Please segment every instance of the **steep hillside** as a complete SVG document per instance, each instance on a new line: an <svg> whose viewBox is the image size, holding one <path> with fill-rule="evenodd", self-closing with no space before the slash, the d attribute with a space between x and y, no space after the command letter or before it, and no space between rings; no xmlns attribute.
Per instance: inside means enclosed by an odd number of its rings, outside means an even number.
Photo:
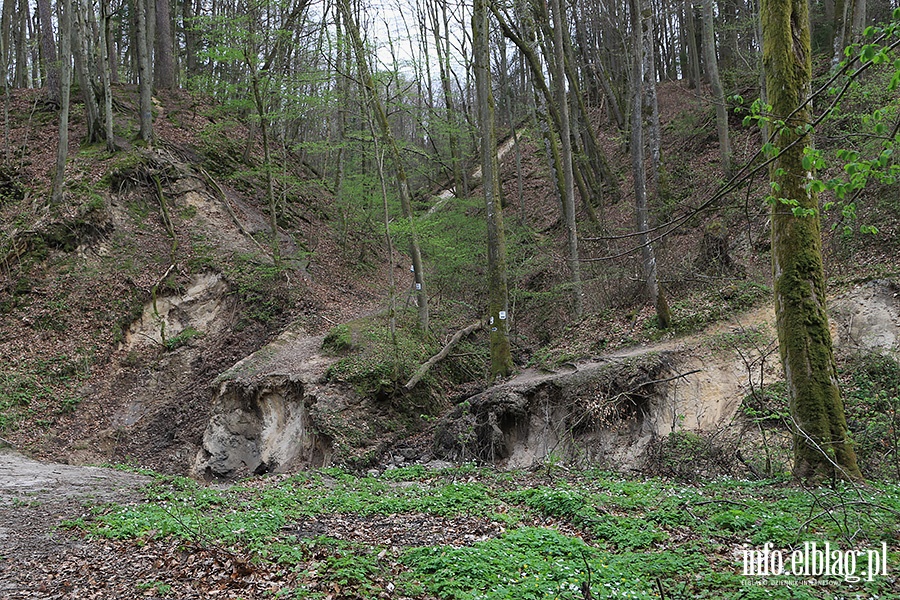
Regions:
<svg viewBox="0 0 900 600"><path fill-rule="evenodd" d="M403 253L409 232L399 219L390 223L391 247L385 242L384 226L372 221L383 202L375 187L362 194L358 209L333 197L329 176L310 172L301 154L286 153L275 178L281 263L274 263L259 138L242 117L224 114L215 103L180 92L156 97L156 140L151 149L119 140L125 149L112 155L99 145L78 146L84 128L77 110L71 126L66 201L57 207L49 205L49 167L55 160L55 115L43 109L36 91L16 91L10 107L10 144L2 173L0 321L0 437L34 456L73 462L135 462L171 473L200 468L211 421L230 405L222 396L229 369L251 354L271 358L267 344L283 334L313 345L302 356L328 356L317 379L343 388L340 417L311 422L328 448L318 455L370 465L409 436L430 429L432 420L485 388L486 333L472 333L413 395L402 387L421 363L438 351L454 332L482 317L486 291L484 207L477 188L467 200L419 194L419 232L427 264L434 325L428 336L417 334L411 308L409 261ZM587 314L579 322L573 318L564 250L565 236L551 172L539 135L527 126L508 142L501 162L508 245L514 356L518 368L559 369L637 345L671 341L768 302L770 281L764 171L711 203L723 181L719 169L712 107L680 81L661 85L660 104L663 138L660 189L653 201L653 221L664 235L655 241L662 282L675 316L672 330L660 331L642 295L634 238L631 172L622 133L597 111L597 131L622 195L578 204ZM827 265L835 295L857 283L898 273L896 187L878 183L859 196L854 212L826 212ZM742 127L738 113L732 121L736 159L749 162L761 142L757 128ZM124 135L134 133L133 89L120 88L123 106L116 126ZM238 465L232 474L270 468L257 449L251 464ZM260 401L268 380L258 379L241 393ZM396 293L396 329L390 333L389 293ZM876 223L882 234L862 237L858 225ZM822 145L831 153L840 129L835 124ZM293 375L270 365L260 371L292 381ZM430 432L410 443L429 447ZM265 410L252 427L266 429ZM240 424L223 428L228 441Z"/></svg>
<svg viewBox="0 0 900 600"><path fill-rule="evenodd" d="M100 146L78 146L84 123L73 119L65 203L50 207L48 169L55 159L54 113L43 112L38 92L17 92L12 102L10 164L4 171L2 266L0 293L0 436L36 456L76 462L135 461L169 472L185 472L206 422L211 380L298 319L312 332L322 332L342 321L383 308L388 265L375 253L363 265L337 244L331 233L328 192L309 179L298 164L287 163L277 189L286 205L279 232L282 266L273 265L261 177L254 154L242 162L248 130L236 120L218 121L212 108L183 93L158 97L157 140L152 148L135 147L110 155ZM404 282L404 269L396 267L398 281ZM123 116L122 129L132 125Z"/></svg>

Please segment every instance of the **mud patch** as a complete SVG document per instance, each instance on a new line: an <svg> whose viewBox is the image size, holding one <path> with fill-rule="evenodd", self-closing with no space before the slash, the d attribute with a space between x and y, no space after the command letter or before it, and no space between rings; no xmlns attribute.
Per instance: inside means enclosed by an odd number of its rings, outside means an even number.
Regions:
<svg viewBox="0 0 900 600"><path fill-rule="evenodd" d="M88 500L97 503L120 500L133 494L138 488L149 483L150 479L136 474L95 467L80 467L54 463L37 462L9 449L0 449L0 508L21 503L39 505L49 501L56 502L67 499Z"/></svg>
<svg viewBox="0 0 900 600"><path fill-rule="evenodd" d="M90 546L79 537L58 528L64 520L78 518L88 512L88 507L108 502L126 503L138 501L141 497L138 490L149 482L149 478L135 474L100 468L82 467L35 461L11 450L0 449L0 597L7 599L71 597L56 593L57 582L53 579L66 558Z"/></svg>

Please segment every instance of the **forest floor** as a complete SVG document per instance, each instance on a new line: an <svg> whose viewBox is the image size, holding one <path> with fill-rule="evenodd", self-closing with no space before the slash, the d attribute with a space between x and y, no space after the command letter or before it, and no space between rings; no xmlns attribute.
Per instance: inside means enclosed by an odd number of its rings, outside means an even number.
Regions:
<svg viewBox="0 0 900 600"><path fill-rule="evenodd" d="M74 466L35 461L9 449L0 449L0 570L0 598L47 598L78 597L82 590L85 598L91 597L99 572L91 574L84 565L93 565L92 569L107 569L104 578L112 585L121 574L119 561L104 547L58 527L66 520L75 519L89 512L91 507L111 502L127 504L142 499L141 490L151 479L137 474L94 467ZM81 572L87 579L80 585Z"/></svg>
<svg viewBox="0 0 900 600"><path fill-rule="evenodd" d="M231 599L296 598L454 598L613 598L720 599L724 598L879 599L900 597L897 551L900 486L881 484L805 490L779 478L754 482L728 479L693 484L654 478L638 479L553 465L536 471L501 473L489 468L435 464L368 472L364 477L335 468L243 480L229 485L205 486L184 478L35 462L9 451L1 451L0 464L0 597L10 600L51 599L227 598ZM851 572L810 577L745 575L742 565L745 552L769 544L788 553L806 541L878 554L876 560L861 558Z"/></svg>

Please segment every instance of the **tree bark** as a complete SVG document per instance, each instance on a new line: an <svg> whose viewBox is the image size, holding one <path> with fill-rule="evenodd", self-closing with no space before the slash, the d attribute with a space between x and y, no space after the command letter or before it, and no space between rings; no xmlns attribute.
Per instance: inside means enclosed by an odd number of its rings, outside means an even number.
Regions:
<svg viewBox="0 0 900 600"><path fill-rule="evenodd" d="M835 4L834 17L834 61L838 62L844 59L844 48L854 43L858 42L865 25L866 0L837 0Z"/></svg>
<svg viewBox="0 0 900 600"><path fill-rule="evenodd" d="M0 74L2 74L2 80L0 83L3 86L5 93L8 93L9 81L9 59L11 40L11 24L13 9L15 4L15 0L3 0L2 7L2 18L0 18L0 61L2 61L2 65L0 65Z"/></svg>
<svg viewBox="0 0 900 600"><path fill-rule="evenodd" d="M195 16L194 11L193 0L183 0L182 13L182 19L185 44L185 77L188 82L192 76L196 75L198 71L197 64L197 41L196 26L193 21Z"/></svg>
<svg viewBox="0 0 900 600"><path fill-rule="evenodd" d="M702 0L703 20L702 31L707 71L713 94L713 100L715 107L720 159L723 172L726 178L730 176L732 167L732 154L729 136L727 110L725 103L724 94L719 74L716 50L712 0Z"/></svg>
<svg viewBox="0 0 900 600"><path fill-rule="evenodd" d="M246 55L245 59L250 71L252 92L260 123L264 157L264 168L266 180L270 227L272 237L270 241L273 261L276 268L280 267L281 261L278 224L277 219L277 207L272 174L272 164L268 131L268 119L266 107L260 89L259 75L256 64L256 56Z"/></svg>
<svg viewBox="0 0 900 600"><path fill-rule="evenodd" d="M772 203L771 219L773 272L776 318L780 354L789 391L791 415L794 422L794 475L797 479L816 482L826 479L861 480L854 450L849 438L837 376L825 303L826 290L821 251L821 238L817 196L806 185L812 174L803 164L804 148L811 143L810 133L803 133L809 117L808 100L811 82L811 55L807 0L762 0L763 52L769 102L772 106L772 119L785 121L776 138L780 153L771 166L770 176L777 197Z"/></svg>
<svg viewBox="0 0 900 600"><path fill-rule="evenodd" d="M60 103L58 136L57 159L51 202L59 205L63 200L63 189L65 181L65 167L67 158L68 148L69 102L72 75L70 58L71 54L71 37L72 5L71 0L63 0L58 6L59 13L58 17L60 40L60 54L63 58L60 65Z"/></svg>
<svg viewBox="0 0 900 600"><path fill-rule="evenodd" d="M616 178L612 172L607 159L601 148L581 90L581 85L575 66L574 52L567 31L563 27L563 45L565 56L564 64L569 87L569 96L573 101L573 111L576 106L578 110L575 119L570 119L573 129L578 123L577 114L581 117L581 131L583 135L573 135L572 140L583 140L583 146L574 148L575 154L582 153L586 156L595 177L589 177L594 182L599 179L612 197L614 202L618 202L621 198L621 191ZM602 191L595 185L585 185L579 184L579 190L593 220L595 215L588 192L596 189ZM577 183L580 175L580 179L588 180L590 173L576 165L574 169Z"/></svg>
<svg viewBox="0 0 900 600"><path fill-rule="evenodd" d="M133 0L133 7L136 14L136 38L135 43L137 54L139 88L140 92L139 111L140 130L139 135L140 139L149 143L152 138L152 78L150 64L149 48L150 48L147 29L147 0Z"/></svg>
<svg viewBox="0 0 900 600"><path fill-rule="evenodd" d="M545 79L541 62L531 45L519 35L507 21L492 2L489 9L498 21L505 37L513 42L519 50L529 67L532 76L530 80L537 96L538 91L545 102L547 110L542 116L546 127L542 132L549 147L551 158L551 166L557 174L557 188L561 202L565 195L563 179L561 175L561 153L556 134L559 122L559 115L558 108Z"/></svg>
<svg viewBox="0 0 900 600"><path fill-rule="evenodd" d="M592 78L594 87L599 85L608 103L610 112L619 130L625 130L625 118L619 105L618 99L612 89L607 72L604 68L599 56L599 50L592 45L589 47L587 31L584 18L576 18L575 24L580 55Z"/></svg>
<svg viewBox="0 0 900 600"><path fill-rule="evenodd" d="M566 90L565 55L563 29L565 22L560 0L550 0L553 25L554 65L556 89L556 98L560 121L560 133L564 190L563 202L565 207L564 214L567 234L568 258L573 297L574 317L579 321L583 315L583 291L577 235L573 165L569 105Z"/></svg>
<svg viewBox="0 0 900 600"><path fill-rule="evenodd" d="M74 0L72 5L73 11L72 29L73 55L77 78L85 106L86 124L86 142L91 143L99 141L103 136L101 124L99 104L94 88L94 82L92 72L92 57L89 47L89 29L87 11L93 11L93 6L82 5L80 0Z"/></svg>
<svg viewBox="0 0 900 600"><path fill-rule="evenodd" d="M647 13L642 21L644 25L643 30L644 76L644 93L645 105L649 110L648 142L650 158L650 186L654 199L659 197L659 180L661 165L661 130L657 91L657 76L655 50L654 23L655 19L653 13Z"/></svg>
<svg viewBox="0 0 900 600"><path fill-rule="evenodd" d="M58 61L52 26L52 18L50 4L50 0L37 0L38 13L40 24L40 35L41 53L43 58L45 71L44 88L47 102L53 106L59 106L61 93L60 84L60 67Z"/></svg>
<svg viewBox="0 0 900 600"><path fill-rule="evenodd" d="M479 128L482 134L481 144L482 186L484 192L487 216L488 246L489 325L490 331L491 379L508 376L514 370L510 351L505 237L499 193L499 185L496 152L496 135L494 121L494 101L492 91L490 65L489 19L485 0L475 0L472 21L475 78Z"/></svg>
<svg viewBox="0 0 900 600"><path fill-rule="evenodd" d="M15 71L14 86L18 88L23 88L28 87L28 58L27 51L29 46L27 36L28 31L27 26L30 10L28 0L19 0L19 6L17 16L19 20L16 39L16 50Z"/></svg>
<svg viewBox="0 0 900 600"><path fill-rule="evenodd" d="M155 47L154 80L156 89L171 89L175 87L175 66L173 52L173 41L171 16L169 0L155 0Z"/></svg>
<svg viewBox="0 0 900 600"><path fill-rule="evenodd" d="M104 134L107 150L112 153L117 150L114 137L113 124L111 76L111 69L110 58L108 50L109 46L110 28L111 17L109 13L109 0L100 0L100 64L104 103Z"/></svg>
<svg viewBox="0 0 900 600"><path fill-rule="evenodd" d="M698 42L697 40L695 7L692 0L685 0L687 46L689 51L690 69L692 85L697 91L697 97L700 98L700 90L702 79L700 64L700 55Z"/></svg>
<svg viewBox="0 0 900 600"><path fill-rule="evenodd" d="M630 0L633 49L631 78L632 92L631 136L630 142L635 193L635 212L637 229L641 245L642 263L647 298L654 303L657 315L658 325L662 330L671 326L671 313L661 288L658 283L657 268L655 253L649 238L649 215L644 164L642 103L643 97L643 68L644 62L642 54L643 37L642 32L642 15L641 0Z"/></svg>
<svg viewBox="0 0 900 600"><path fill-rule="evenodd" d="M436 0L440 5L442 18L438 18L436 3L429 3L435 47L439 69L439 74L445 106L445 116L448 128L448 143L450 148L452 172L454 181L455 194L458 198L468 196L468 183L461 154L458 129L461 125L454 108L455 104L452 93L450 75L449 20L447 14L446 0ZM440 33L442 24L447 35L442 39Z"/></svg>

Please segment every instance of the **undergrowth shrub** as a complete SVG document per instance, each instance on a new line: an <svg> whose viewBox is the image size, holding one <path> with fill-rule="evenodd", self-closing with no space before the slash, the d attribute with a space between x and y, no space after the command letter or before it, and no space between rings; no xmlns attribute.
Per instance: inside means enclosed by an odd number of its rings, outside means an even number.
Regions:
<svg viewBox="0 0 900 600"><path fill-rule="evenodd" d="M900 395L900 363L893 357L875 352L851 355L842 361L841 380L848 426L854 441L859 463L864 475L870 478L900 480Z"/></svg>
<svg viewBox="0 0 900 600"><path fill-rule="evenodd" d="M739 409L746 417L754 422L769 424L782 424L790 422L790 414L787 384L783 381L768 384L754 390L743 399Z"/></svg>
<svg viewBox="0 0 900 600"><path fill-rule="evenodd" d="M399 313L393 337L390 330L387 315L359 319L349 324L336 327L327 334L323 345L326 350L346 354L326 370L326 380L333 382L340 381L350 384L362 395L372 395L379 398L390 398L400 393L400 388L411 377L422 362L437 351L437 345L431 337L420 332L415 325L415 315L411 310Z"/></svg>
<svg viewBox="0 0 900 600"><path fill-rule="evenodd" d="M744 472L739 463L735 442L720 436L718 432L696 432L679 430L671 432L666 436L655 437L650 443L646 452L644 469L650 474L668 477L690 482L700 481L720 475L735 476Z"/></svg>
<svg viewBox="0 0 900 600"><path fill-rule="evenodd" d="M683 299L672 303L673 321L673 329L678 333L689 333L716 322L730 318L733 314L754 307L761 301L771 297L771 288L748 280L741 280L719 288L698 291ZM656 322L651 322L647 325L656 329Z"/></svg>
<svg viewBox="0 0 900 600"><path fill-rule="evenodd" d="M334 327L327 333L323 342L323 350L342 357L326 370L326 380L333 382L343 382L351 385L359 394L380 399L410 399L421 408L429 408L421 403L429 403L425 397L429 388L439 384L454 385L484 378L484 365L488 359L488 346L473 339L460 342L451 355L433 366L413 391L411 396L404 386L424 362L439 351L444 341L433 333L422 333L418 327L417 314L414 310L397 311L396 325L392 336L387 314L368 317ZM444 328L438 319L434 319L432 331Z"/></svg>
<svg viewBox="0 0 900 600"><path fill-rule="evenodd" d="M473 307L483 306L487 286L486 223L483 198L456 198L442 206L438 211L417 220L417 232L422 252L429 264L428 284L432 295L436 296L438 302L448 299L458 299ZM409 238L409 220L399 219L391 224L391 231L399 247L407 247Z"/></svg>
<svg viewBox="0 0 900 600"><path fill-rule="evenodd" d="M225 276L234 288L244 307L244 314L247 318L267 324L280 316L289 308L295 299L290 287L283 284L283 274L282 269L251 254L236 253L226 265Z"/></svg>
<svg viewBox="0 0 900 600"><path fill-rule="evenodd" d="M838 370L847 424L854 442L860 468L867 478L900 480L900 381L900 363L891 356L874 352L864 352L845 356L838 356ZM790 436L790 403L786 383L782 381L768 384L745 397L739 409L742 414L760 432L761 442L752 454L744 456L752 470L768 476L789 471L792 460L790 448L785 447L785 438Z"/></svg>

